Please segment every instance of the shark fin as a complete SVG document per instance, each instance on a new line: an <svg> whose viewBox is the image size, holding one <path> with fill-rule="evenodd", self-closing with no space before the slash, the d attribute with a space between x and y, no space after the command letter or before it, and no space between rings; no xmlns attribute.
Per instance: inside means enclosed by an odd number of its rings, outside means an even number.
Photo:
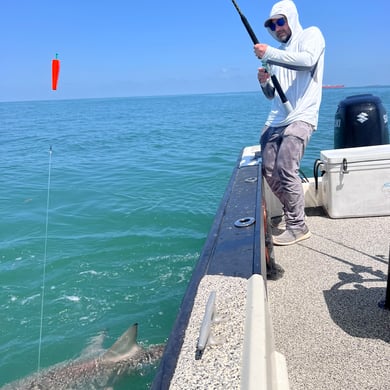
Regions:
<svg viewBox="0 0 390 390"><path fill-rule="evenodd" d="M138 350L137 338L137 334L138 324L136 323L126 330L127 331L123 333L110 349L105 352L103 356L102 355L103 360L115 361L119 360L125 356L130 356Z"/></svg>

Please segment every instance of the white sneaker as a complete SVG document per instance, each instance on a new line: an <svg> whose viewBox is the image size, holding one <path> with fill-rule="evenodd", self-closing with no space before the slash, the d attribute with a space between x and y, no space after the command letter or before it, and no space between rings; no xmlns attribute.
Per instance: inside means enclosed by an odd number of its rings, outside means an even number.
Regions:
<svg viewBox="0 0 390 390"><path fill-rule="evenodd" d="M273 236L273 243L274 245L283 246L291 245L311 237L311 233L306 225L305 226L302 230L292 229L288 229L286 230L281 234L277 236Z"/></svg>

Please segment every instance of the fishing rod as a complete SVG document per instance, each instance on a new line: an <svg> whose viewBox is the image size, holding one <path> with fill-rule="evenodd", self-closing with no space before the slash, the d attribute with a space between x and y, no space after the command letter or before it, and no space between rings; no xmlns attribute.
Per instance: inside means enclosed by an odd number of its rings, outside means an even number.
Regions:
<svg viewBox="0 0 390 390"><path fill-rule="evenodd" d="M289 113L293 111L292 107L280 85L279 81L275 75L271 73L271 79L276 90L288 114ZM254 45L258 44L259 42L253 30L244 14L241 11L238 5L235 0L231 0L238 13Z"/></svg>

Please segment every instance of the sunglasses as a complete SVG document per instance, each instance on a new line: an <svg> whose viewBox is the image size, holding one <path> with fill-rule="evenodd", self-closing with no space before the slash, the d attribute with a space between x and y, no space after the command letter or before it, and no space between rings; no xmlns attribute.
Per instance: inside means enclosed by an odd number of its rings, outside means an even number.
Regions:
<svg viewBox="0 0 390 390"><path fill-rule="evenodd" d="M280 18L275 21L276 22L270 21L268 27L272 30L270 31L275 31L277 26L281 27L285 25L286 22L284 18Z"/></svg>

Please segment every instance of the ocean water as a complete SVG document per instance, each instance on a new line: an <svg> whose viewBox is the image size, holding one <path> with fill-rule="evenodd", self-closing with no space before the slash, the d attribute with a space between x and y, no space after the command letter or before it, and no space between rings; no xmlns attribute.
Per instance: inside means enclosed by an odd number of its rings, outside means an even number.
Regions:
<svg viewBox="0 0 390 390"><path fill-rule="evenodd" d="M233 168L243 146L258 144L259 134L269 109L269 102L258 92L245 93L73 100L0 103L0 120L2 137L0 151L0 386L45 367L78 357L93 338L102 331L108 333L103 347L111 346L117 337L135 322L139 323L139 341L146 345L166 342L193 268L199 256ZM390 87L324 89L318 130L312 137L302 163L302 170L311 177L313 164L322 149L333 149L333 125L337 104L347 96L370 93L380 97L388 112L390 108ZM117 389L147 389L153 380L154 370L144 368L122 383Z"/></svg>

